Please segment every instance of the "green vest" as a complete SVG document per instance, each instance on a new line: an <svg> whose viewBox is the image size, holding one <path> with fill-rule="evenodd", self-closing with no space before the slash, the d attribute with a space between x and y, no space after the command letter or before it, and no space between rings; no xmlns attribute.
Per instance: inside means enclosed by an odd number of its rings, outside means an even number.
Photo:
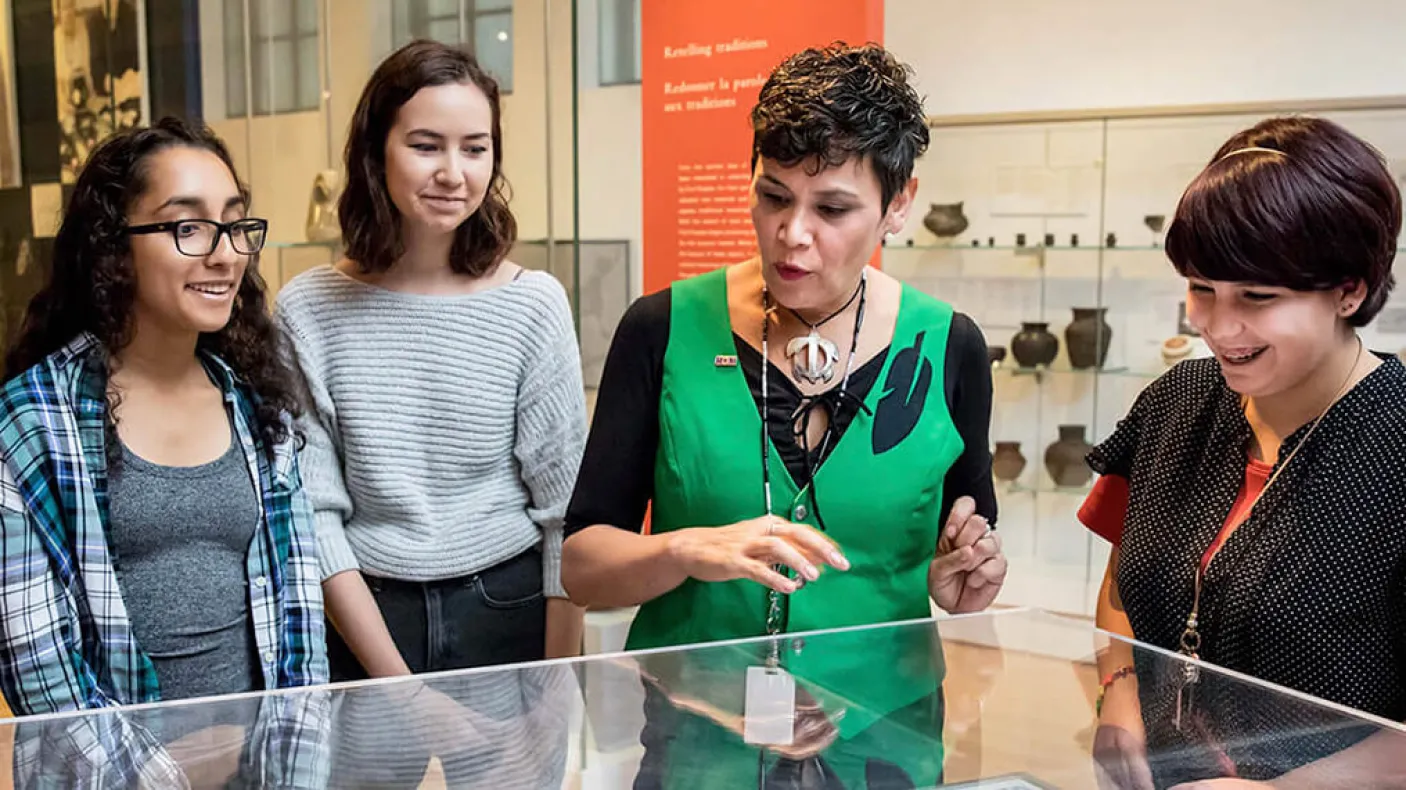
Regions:
<svg viewBox="0 0 1406 790"><path fill-rule="evenodd" d="M964 448L945 403L944 365L952 308L905 285L890 350L865 406L832 449L815 476L816 495L829 533L853 566L848 572L824 570L821 578L789 597L785 631L793 633L931 617L926 575L940 535L944 477ZM742 522L763 514L760 412L741 368L717 360L736 353L728 309L725 268L673 284L669 339L664 361L651 531ZM941 681L940 652L913 643L923 629L905 629L899 634L877 629L865 638L863 650L824 651L786 650L784 665L816 698L843 704L849 710L841 725L841 738L855 738L884 717L932 694ZM749 580L710 584L691 580L640 608L626 646L632 650L765 636L766 589ZM674 684L715 699L721 694L740 708L742 674L761 657L756 649L704 650L693 660L664 661ZM808 496L794 481L768 439L773 500L777 515L818 527Z"/></svg>

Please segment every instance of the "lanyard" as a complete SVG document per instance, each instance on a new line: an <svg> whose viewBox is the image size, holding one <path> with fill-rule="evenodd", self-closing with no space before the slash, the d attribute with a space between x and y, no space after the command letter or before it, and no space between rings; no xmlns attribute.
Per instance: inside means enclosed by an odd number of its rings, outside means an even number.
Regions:
<svg viewBox="0 0 1406 790"><path fill-rule="evenodd" d="M1181 668L1181 679L1177 686L1173 722L1174 728L1180 731L1183 725L1183 711L1189 711L1192 704L1190 693L1199 680L1199 668L1194 662L1199 660L1202 641L1200 630L1200 608L1206 572L1214 558L1214 554L1205 562L1197 562L1193 583L1193 598L1192 605L1179 641L1179 652L1189 659ZM1363 351L1362 340L1358 338L1357 356L1338 390L1329 403L1313 421L1303 437L1273 473L1247 509L1246 523L1253 516L1256 507L1283 472L1309 440L1331 409L1347 392L1360 362Z"/></svg>
<svg viewBox="0 0 1406 790"><path fill-rule="evenodd" d="M764 504L766 515L773 516L773 504L770 469L769 406L769 319L773 309L769 292L763 287L763 311L761 382L761 451ZM858 291L858 305L851 347L839 390L841 404L847 390L857 350L859 336L865 313L867 289L867 270L862 273ZM767 636L774 636L781 632L782 608L782 596L774 590L768 590L768 600L766 620ZM823 436L818 457L823 458L833 436L835 420L831 419ZM813 480L807 480L803 491L809 489L813 493ZM783 567L777 565L778 572L787 573ZM777 648L773 642L773 655Z"/></svg>

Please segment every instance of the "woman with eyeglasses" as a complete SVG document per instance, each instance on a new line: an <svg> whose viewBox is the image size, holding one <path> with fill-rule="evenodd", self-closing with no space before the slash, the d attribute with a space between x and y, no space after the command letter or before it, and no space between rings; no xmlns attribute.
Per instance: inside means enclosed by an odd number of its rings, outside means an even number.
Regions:
<svg viewBox="0 0 1406 790"><path fill-rule="evenodd" d="M309 504L303 493L296 461L295 402L256 264L268 223L248 215L249 199L223 143L208 131L169 118L151 127L122 132L98 146L78 178L56 239L49 281L30 303L18 339L6 357L0 410L0 692L16 714L27 715L320 684L328 680L320 582ZM104 747L124 751L143 736L100 729Z"/></svg>

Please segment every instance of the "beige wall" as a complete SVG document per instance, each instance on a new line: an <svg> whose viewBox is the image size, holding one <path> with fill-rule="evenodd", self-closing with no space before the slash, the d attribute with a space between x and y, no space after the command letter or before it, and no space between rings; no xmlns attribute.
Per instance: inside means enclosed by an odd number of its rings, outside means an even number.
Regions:
<svg viewBox="0 0 1406 790"><path fill-rule="evenodd" d="M1406 28L1406 4L1396 0L1182 0L1167 2L1116 0L1001 0L997 3L962 0L886 0L886 44L915 67L931 113L950 114L1312 99L1406 94L1406 57L1402 56L1401 31Z"/></svg>
<svg viewBox="0 0 1406 790"><path fill-rule="evenodd" d="M887 0L885 34L888 45L916 67L929 112L937 114L1397 94L1406 94L1406 77L1395 32L1406 27L1406 5L1395 0L1346 0L1331 12L1318 0L1188 0L1175 7L1107 0L1050 3L1039 0L1003 0L999 7L953 0ZM348 119L367 76L389 49L389 4L381 0L332 0L330 73L326 75L332 142L323 111L267 118L224 120L220 0L202 0L203 71L207 119L233 146L243 174L255 187L258 210L270 218L275 242L300 241L313 177L329 160L339 161ZM514 7L514 91L504 102L505 164L522 238L569 237L572 223L571 0L517 0ZM623 238L632 241L632 285L639 288L642 182L639 86L599 87L596 82L596 0L578 0L579 79L578 84L580 235L584 238Z"/></svg>

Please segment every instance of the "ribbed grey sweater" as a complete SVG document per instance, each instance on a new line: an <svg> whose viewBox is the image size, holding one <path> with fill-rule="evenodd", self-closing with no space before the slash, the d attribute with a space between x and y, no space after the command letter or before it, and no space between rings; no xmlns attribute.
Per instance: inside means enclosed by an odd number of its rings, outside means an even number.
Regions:
<svg viewBox="0 0 1406 790"><path fill-rule="evenodd" d="M299 463L312 504L324 578L355 567L370 575L413 581L446 579L479 572L541 543L544 556L544 588L548 596L565 597L560 580L562 524L585 443L586 417L578 347L566 292L550 274L528 271L510 284L468 296L430 296L401 293L363 283L325 265L294 278L277 295L276 319L290 341L308 409L301 424L308 438Z"/></svg>

